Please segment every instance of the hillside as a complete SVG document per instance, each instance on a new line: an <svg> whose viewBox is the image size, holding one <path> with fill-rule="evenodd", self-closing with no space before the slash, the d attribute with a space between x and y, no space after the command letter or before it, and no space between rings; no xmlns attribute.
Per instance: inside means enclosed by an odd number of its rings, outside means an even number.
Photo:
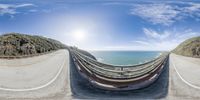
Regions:
<svg viewBox="0 0 200 100"><path fill-rule="evenodd" d="M66 46L58 41L52 39L39 36L34 36L22 34L16 33L10 33L6 34L0 35L0 56L16 56L31 55L43 53L55 50L66 48Z"/></svg>
<svg viewBox="0 0 200 100"><path fill-rule="evenodd" d="M95 56L93 56L90 52L80 49L76 47L71 46L71 47L68 48L71 50L75 50L93 59L96 60Z"/></svg>
<svg viewBox="0 0 200 100"><path fill-rule="evenodd" d="M194 57L200 57L200 37L196 37L189 39L185 41L179 45L172 51L173 53L185 56Z"/></svg>

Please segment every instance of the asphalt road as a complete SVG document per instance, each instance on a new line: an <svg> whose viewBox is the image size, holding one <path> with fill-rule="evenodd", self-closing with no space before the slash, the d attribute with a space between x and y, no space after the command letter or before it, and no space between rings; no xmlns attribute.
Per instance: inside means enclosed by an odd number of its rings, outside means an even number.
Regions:
<svg viewBox="0 0 200 100"><path fill-rule="evenodd" d="M0 98L1 100L12 99L18 99L20 100L25 99L36 100L40 99L42 100L47 99L60 100L64 98L70 98L71 92L69 84L69 54L67 50L60 50L58 51L44 55L21 59L14 59L10 60L0 59Z"/></svg>
<svg viewBox="0 0 200 100"><path fill-rule="evenodd" d="M59 51L45 55L29 58L17 60L0 60L0 100L14 99L15 100L59 100L82 99L120 99L118 100L125 99L151 99L174 100L182 100L186 99L199 100L200 98L200 76L200 59L180 56L173 54L170 55L168 62L165 66L163 71L158 79L154 84L150 85L145 88L137 90L125 91L106 91L92 86L88 80L83 78L78 72L67 50L59 50Z"/></svg>
<svg viewBox="0 0 200 100"><path fill-rule="evenodd" d="M200 99L200 79L200 59L198 58L194 58L181 56L173 54L171 54L170 57L170 65L169 82L169 91L168 95L166 99L177 99L181 100L185 99L198 100Z"/></svg>

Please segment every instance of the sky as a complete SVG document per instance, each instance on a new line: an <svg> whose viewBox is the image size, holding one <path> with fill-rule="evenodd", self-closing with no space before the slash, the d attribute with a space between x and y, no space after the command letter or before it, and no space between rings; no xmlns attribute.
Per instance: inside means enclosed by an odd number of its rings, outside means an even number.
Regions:
<svg viewBox="0 0 200 100"><path fill-rule="evenodd" d="M164 0L144 1L140 0L136 1L106 0L78 0L74 1L66 0L18 0L0 0L0 34L3 34L13 32L34 35L39 35L55 39L61 41L61 42L70 46L76 46L79 48L87 50L154 50L158 51L163 50L167 51L172 50L179 44L185 40L192 37L200 36L200 2L194 0L192 1L180 1L168 1Z"/></svg>

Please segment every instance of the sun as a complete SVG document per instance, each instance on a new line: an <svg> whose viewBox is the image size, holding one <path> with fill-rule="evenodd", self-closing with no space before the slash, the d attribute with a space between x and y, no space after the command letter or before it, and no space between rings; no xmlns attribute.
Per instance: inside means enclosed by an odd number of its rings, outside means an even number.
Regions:
<svg viewBox="0 0 200 100"><path fill-rule="evenodd" d="M85 40L86 36L86 32L83 30L76 30L73 32L73 36L76 41L81 41Z"/></svg>

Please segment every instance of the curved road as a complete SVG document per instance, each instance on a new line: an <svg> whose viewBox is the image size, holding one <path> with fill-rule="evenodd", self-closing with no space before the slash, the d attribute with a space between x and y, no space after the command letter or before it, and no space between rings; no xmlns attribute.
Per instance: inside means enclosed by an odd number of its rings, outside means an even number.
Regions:
<svg viewBox="0 0 200 100"><path fill-rule="evenodd" d="M95 88L86 80L80 76L67 50L60 50L55 52L48 54L40 56L23 59L10 60L6 60L0 59L0 99L6 100L14 99L22 100L20 99L37 100L69 100L73 98L78 99L90 99L105 98L122 99L126 98L128 99L132 98L145 99L153 99L182 100L186 99L199 100L200 98L200 64L200 58L195 58L185 57L173 54L170 54L169 62L166 66L164 70L161 75L155 83L146 88L138 90L121 92L107 91Z"/></svg>
<svg viewBox="0 0 200 100"><path fill-rule="evenodd" d="M86 99L103 98L116 99L128 99L132 98L141 99L149 99L180 100L189 100L187 99L194 100L199 100L200 98L200 76L200 59L198 58L194 58L181 56L173 54L170 54L168 65L166 65L165 69L162 73L158 80L152 85L146 88L138 90L133 91L121 92L107 91L99 89L92 87L88 81L83 79L80 75L76 75L79 74L75 71L78 69L74 69L71 65L72 70L71 70L73 74L72 74L71 78L73 83L72 85L72 89L75 97L79 99L83 98Z"/></svg>
<svg viewBox="0 0 200 100"><path fill-rule="evenodd" d="M198 58L196 58L186 57L174 54L171 54L170 57L170 72L169 83L169 94L167 98L168 99L190 99L195 100L195 99L199 100L200 98L200 63L200 59Z"/></svg>
<svg viewBox="0 0 200 100"><path fill-rule="evenodd" d="M63 97L72 93L70 93L70 89L69 82L70 84L69 77L69 52L66 50L59 50L57 51L49 54L22 59L17 59L11 60L1 59L0 62L0 98L5 98L6 95L10 98L25 98L30 99L49 98L49 94L51 97L60 98L56 95L63 95Z"/></svg>

